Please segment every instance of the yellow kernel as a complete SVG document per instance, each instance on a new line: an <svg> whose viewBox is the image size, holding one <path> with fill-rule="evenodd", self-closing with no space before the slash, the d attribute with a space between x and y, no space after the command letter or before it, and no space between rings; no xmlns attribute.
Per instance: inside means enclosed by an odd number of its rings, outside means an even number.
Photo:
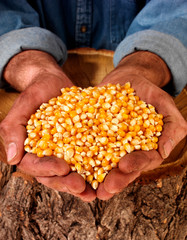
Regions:
<svg viewBox="0 0 187 240"><path fill-rule="evenodd" d="M80 153L83 152L83 147L77 146L75 146L75 151L80 152Z"/></svg>
<svg viewBox="0 0 187 240"><path fill-rule="evenodd" d="M98 146L94 146L90 147L90 150L94 152L94 153L98 152L99 149Z"/></svg>
<svg viewBox="0 0 187 240"><path fill-rule="evenodd" d="M89 157L93 157L94 153L95 152L89 151L87 153L88 158Z"/></svg>
<svg viewBox="0 0 187 240"><path fill-rule="evenodd" d="M150 142L149 143L148 141L147 146L149 149L150 150L154 149L154 143Z"/></svg>
<svg viewBox="0 0 187 240"><path fill-rule="evenodd" d="M124 157L127 153L125 150L121 150L120 153L120 157Z"/></svg>
<svg viewBox="0 0 187 240"><path fill-rule="evenodd" d="M119 112L120 108L117 106L115 106L113 105L110 110L111 110L112 113L115 114Z"/></svg>
<svg viewBox="0 0 187 240"><path fill-rule="evenodd" d="M38 157L44 157L43 150L42 150L38 148L36 151Z"/></svg>
<svg viewBox="0 0 187 240"><path fill-rule="evenodd" d="M159 119L163 119L163 115L161 114L157 114L157 116Z"/></svg>
<svg viewBox="0 0 187 240"><path fill-rule="evenodd" d="M63 140L64 144L67 144L72 140L68 137L64 137Z"/></svg>
<svg viewBox="0 0 187 240"><path fill-rule="evenodd" d="M154 143L154 147L152 148L157 149L158 148L158 144L156 143Z"/></svg>
<svg viewBox="0 0 187 240"><path fill-rule="evenodd" d="M137 139L133 139L131 142L132 145L139 145L140 143L141 142Z"/></svg>
<svg viewBox="0 0 187 240"><path fill-rule="evenodd" d="M152 142L157 143L158 142L158 138L156 137L152 137L151 141L152 139Z"/></svg>
<svg viewBox="0 0 187 240"><path fill-rule="evenodd" d="M92 120L94 121L94 125L96 125L96 126L100 124L100 121L97 119Z"/></svg>
<svg viewBox="0 0 187 240"><path fill-rule="evenodd" d="M44 150L43 153L44 156L50 156L54 153L53 152L50 148L48 148Z"/></svg>
<svg viewBox="0 0 187 240"><path fill-rule="evenodd" d="M92 97L89 101L90 106L91 105L95 105L97 103L97 99L93 98Z"/></svg>
<svg viewBox="0 0 187 240"><path fill-rule="evenodd" d="M103 173L97 176L97 180L99 183L103 182L105 177L106 177L106 173Z"/></svg>
<svg viewBox="0 0 187 240"><path fill-rule="evenodd" d="M129 126L129 132L135 131L134 130L134 126Z"/></svg>
<svg viewBox="0 0 187 240"><path fill-rule="evenodd" d="M37 146L36 145L36 141L35 140L31 140L30 142L30 146L33 147Z"/></svg>
<svg viewBox="0 0 187 240"><path fill-rule="evenodd" d="M135 111L131 111L130 113L131 117L136 118L138 115Z"/></svg>
<svg viewBox="0 0 187 240"><path fill-rule="evenodd" d="M93 119L90 119L87 124L88 124L89 127L92 127L94 123Z"/></svg>
<svg viewBox="0 0 187 240"><path fill-rule="evenodd" d="M79 122L76 122L74 126L77 128L81 128L82 126L83 125Z"/></svg>
<svg viewBox="0 0 187 240"><path fill-rule="evenodd" d="M79 115L75 115L77 116L74 116L72 120L74 124L75 123L77 123L81 120L80 119Z"/></svg>
<svg viewBox="0 0 187 240"><path fill-rule="evenodd" d="M162 130L162 126L161 125L157 125L156 127L156 131L159 132L163 131Z"/></svg>
<svg viewBox="0 0 187 240"><path fill-rule="evenodd" d="M85 170L91 172L89 173L93 173L94 172L92 166L90 164L86 164L85 166L84 164L84 168Z"/></svg>
<svg viewBox="0 0 187 240"><path fill-rule="evenodd" d="M25 151L29 153L30 151L31 153L31 147L28 145L27 144L24 148Z"/></svg>
<svg viewBox="0 0 187 240"><path fill-rule="evenodd" d="M102 168L106 171L110 171L112 168L112 166L110 165L108 165Z"/></svg>
<svg viewBox="0 0 187 240"><path fill-rule="evenodd" d="M105 158L104 158L101 163L102 166L105 167L108 165L109 165L109 161Z"/></svg>
<svg viewBox="0 0 187 240"><path fill-rule="evenodd" d="M92 106L91 105L88 109L89 114L90 113L94 113L95 112L95 108Z"/></svg>
<svg viewBox="0 0 187 240"><path fill-rule="evenodd" d="M90 167L95 167L95 161L91 158L89 158L89 164L92 166Z"/></svg>
<svg viewBox="0 0 187 240"><path fill-rule="evenodd" d="M108 138L106 137L102 137L99 139L102 145L107 145L108 143Z"/></svg>
<svg viewBox="0 0 187 240"><path fill-rule="evenodd" d="M77 113L74 109L72 112L71 110L69 114L71 118L75 118L73 117L77 116Z"/></svg>
<svg viewBox="0 0 187 240"><path fill-rule="evenodd" d="M98 187L98 181L97 180L93 180L91 184L92 187L95 191Z"/></svg>
<svg viewBox="0 0 187 240"><path fill-rule="evenodd" d="M164 123L163 122L160 118L158 121L157 121L159 125L163 126Z"/></svg>
<svg viewBox="0 0 187 240"><path fill-rule="evenodd" d="M74 153L74 149L70 148L65 151L64 158L66 161L71 159L72 157L73 159Z"/></svg>
<svg viewBox="0 0 187 240"><path fill-rule="evenodd" d="M108 102L106 102L102 104L102 108L105 110L107 110L111 108L111 104Z"/></svg>
<svg viewBox="0 0 187 240"><path fill-rule="evenodd" d="M129 117L129 115L125 113L122 113L122 116L124 120L128 119Z"/></svg>
<svg viewBox="0 0 187 240"><path fill-rule="evenodd" d="M129 143L125 143L124 145L124 149L129 153L131 152L131 145Z"/></svg>
<svg viewBox="0 0 187 240"><path fill-rule="evenodd" d="M80 172L82 171L82 167L80 163L76 163L75 166L75 167L79 173Z"/></svg>
<svg viewBox="0 0 187 240"><path fill-rule="evenodd" d="M145 123L144 121L143 126L144 128L148 128L150 125L150 124L149 120L145 120Z"/></svg>
<svg viewBox="0 0 187 240"><path fill-rule="evenodd" d="M107 153L105 156L105 157L107 161L111 160L112 156L112 153Z"/></svg>
<svg viewBox="0 0 187 240"><path fill-rule="evenodd" d="M39 142L38 140L38 145L40 148L44 150L45 148L46 150L48 146L48 142L44 140L40 140Z"/></svg>
<svg viewBox="0 0 187 240"><path fill-rule="evenodd" d="M93 175L89 175L88 177L87 175L86 181L91 184L91 183L93 180Z"/></svg>
<svg viewBox="0 0 187 240"><path fill-rule="evenodd" d="M149 151L149 149L147 145L145 144L141 144L141 149L147 151Z"/></svg>
<svg viewBox="0 0 187 240"><path fill-rule="evenodd" d="M57 131L56 127L55 127L51 129L50 133L53 135L57 132Z"/></svg>
<svg viewBox="0 0 187 240"><path fill-rule="evenodd" d="M108 147L107 149L107 153L113 153L114 151L115 150L108 145L107 147Z"/></svg>
<svg viewBox="0 0 187 240"><path fill-rule="evenodd" d="M113 162L111 163L118 163L120 159L121 158L116 157L112 157L111 161Z"/></svg>
<svg viewBox="0 0 187 240"><path fill-rule="evenodd" d="M79 154L75 154L74 157L75 160L79 162L82 162L83 160L82 156Z"/></svg>
<svg viewBox="0 0 187 240"><path fill-rule="evenodd" d="M109 141L112 143L116 142L116 137L112 136L110 138L109 136Z"/></svg>
<svg viewBox="0 0 187 240"><path fill-rule="evenodd" d="M114 130L113 132L110 128L107 133L107 136L112 137L114 136ZM115 140L114 139L114 141L115 141Z"/></svg>
<svg viewBox="0 0 187 240"><path fill-rule="evenodd" d="M56 148L56 144L51 140L49 140L48 143L48 147L53 150Z"/></svg>
<svg viewBox="0 0 187 240"><path fill-rule="evenodd" d="M34 138L38 135L34 132L31 132L29 135L29 138Z"/></svg>
<svg viewBox="0 0 187 240"><path fill-rule="evenodd" d="M105 137L107 137L107 132L105 131L101 131L100 134L100 136Z"/></svg>

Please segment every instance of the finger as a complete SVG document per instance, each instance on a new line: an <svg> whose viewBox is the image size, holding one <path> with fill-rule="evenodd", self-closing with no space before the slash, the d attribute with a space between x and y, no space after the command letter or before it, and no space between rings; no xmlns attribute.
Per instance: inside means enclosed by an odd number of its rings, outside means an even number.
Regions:
<svg viewBox="0 0 187 240"><path fill-rule="evenodd" d="M101 200L107 200L113 197L115 195L111 193L110 193L105 190L104 183L100 183L98 188L97 191L97 198Z"/></svg>
<svg viewBox="0 0 187 240"><path fill-rule="evenodd" d="M71 193L74 194L79 194L85 191L86 185L84 179L78 174L73 172L66 176L61 176L43 177L36 177L36 180L41 183L50 188L58 191Z"/></svg>
<svg viewBox="0 0 187 240"><path fill-rule="evenodd" d="M120 171L121 171L126 174L136 171L142 171L149 170L153 169L157 167L161 164L163 160L160 155L156 150L153 150L149 151L136 151L126 155L121 159L120 158L119 167Z"/></svg>
<svg viewBox="0 0 187 240"><path fill-rule="evenodd" d="M68 164L62 159L50 156L51 157L44 157L40 158L33 154L27 153L23 158L19 164L17 165L19 169L33 176L63 176L68 174L70 170L70 168Z"/></svg>
<svg viewBox="0 0 187 240"><path fill-rule="evenodd" d="M175 147L187 134L187 124L185 120L180 116L177 119L176 115L174 116L169 116L164 119L164 123L162 135L159 138L158 146L160 147L158 149L163 159L167 158L171 152Z"/></svg>
<svg viewBox="0 0 187 240"><path fill-rule="evenodd" d="M74 196L76 196L80 198L82 200L86 202L91 202L95 200L96 196L96 194L94 190L93 190L89 184L86 184L86 188L82 193L78 194L74 194Z"/></svg>
<svg viewBox="0 0 187 240"><path fill-rule="evenodd" d="M125 174L122 172L117 168L116 168L109 173L104 182L104 187L107 192L113 194L121 192L124 188L128 186L128 184L135 180L140 174L140 172L138 171L126 174Z"/></svg>
<svg viewBox="0 0 187 240"><path fill-rule="evenodd" d="M15 164L16 164L20 161L24 154L24 143L26 136L26 131L24 126L22 125L20 125L15 122L13 122L7 118L0 124L0 134L2 138L4 148L5 148L7 158L7 162L12 165Z"/></svg>
<svg viewBox="0 0 187 240"><path fill-rule="evenodd" d="M64 177L52 176L50 177L35 177L38 182L54 190L56 190L60 192L64 192L71 193L69 189L67 187L63 182L62 179Z"/></svg>

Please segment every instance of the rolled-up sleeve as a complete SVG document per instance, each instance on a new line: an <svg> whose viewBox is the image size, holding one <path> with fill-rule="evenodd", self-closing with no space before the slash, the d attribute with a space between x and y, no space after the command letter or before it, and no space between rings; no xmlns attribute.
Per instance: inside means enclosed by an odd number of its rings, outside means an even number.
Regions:
<svg viewBox="0 0 187 240"><path fill-rule="evenodd" d="M32 49L37 50L44 51L52 55L60 65L66 60L67 54L66 47L61 39L57 36L51 32L45 29L40 27L38 15L30 6L25 0L16 1L14 0L2 0L0 3L0 66L0 85L2 88L2 76L4 68L11 58L17 54L25 50L30 50Z"/></svg>
<svg viewBox="0 0 187 240"><path fill-rule="evenodd" d="M126 37L118 46L115 52L114 59L114 65L116 66L121 59L133 52L139 50L146 50L154 53L158 55L165 61L169 68L171 72L173 80L173 88L171 92L175 95L179 94L184 86L187 84L187 40L186 36L187 32L187 2L180 0L164 0L166 1L158 0L152 0L147 4L137 16L132 23L127 33Z"/></svg>

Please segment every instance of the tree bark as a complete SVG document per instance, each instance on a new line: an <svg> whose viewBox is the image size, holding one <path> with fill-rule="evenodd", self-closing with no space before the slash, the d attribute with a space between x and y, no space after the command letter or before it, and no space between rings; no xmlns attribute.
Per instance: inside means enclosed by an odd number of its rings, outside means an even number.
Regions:
<svg viewBox="0 0 187 240"><path fill-rule="evenodd" d="M111 199L107 201L101 201L97 199L91 203L86 203L71 195L52 190L38 183L32 177L18 171L13 167L1 162L0 167L0 239L5 240L87 240L183 240L187 239L187 213L186 198L187 146L187 141L185 138L174 150L159 168L144 173L122 192ZM86 50L86 52L71 52L69 58L70 65L64 65L65 71L75 79L79 76L85 79L84 85L94 85L95 80L86 82L90 72L82 73L79 75L70 72L71 63L81 67L84 59L87 65L94 63L94 69L96 78L102 78L108 71L112 69L112 53L99 52L98 54L94 52ZM187 89L184 89L180 95L174 100L177 106L187 120ZM97 61L105 61L107 66L103 72L97 73ZM13 99L18 95L13 96L2 91L1 96L7 96L6 101L12 103ZM1 107L1 121L9 109L6 105L6 109ZM91 66L89 71L92 71L92 78L94 75ZM80 54L77 60L77 54ZM93 59L97 59L96 63Z"/></svg>

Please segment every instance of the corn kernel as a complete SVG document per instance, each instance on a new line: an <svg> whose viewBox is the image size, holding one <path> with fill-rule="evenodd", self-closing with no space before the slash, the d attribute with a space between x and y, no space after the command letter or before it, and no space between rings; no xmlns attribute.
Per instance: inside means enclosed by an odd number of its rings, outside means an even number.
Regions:
<svg viewBox="0 0 187 240"><path fill-rule="evenodd" d="M133 151L142 149L147 151L158 148L158 138L161 134L163 123L163 114L157 114L153 106L142 101L135 95L134 90L128 82L123 86L110 84L102 87L91 87L84 89L74 86L70 88L61 89L62 95L56 98L53 98L47 103L42 104L35 114L32 114L26 128L28 136L24 143L26 152L36 153L38 157L49 156L54 156L66 160L70 167L71 171L77 171L85 180L91 184L92 188L97 189L99 183L104 181L107 173L113 168L117 168L120 158Z"/></svg>
<svg viewBox="0 0 187 240"><path fill-rule="evenodd" d="M106 175L106 173L103 173L97 176L97 180L99 183L103 182Z"/></svg>

